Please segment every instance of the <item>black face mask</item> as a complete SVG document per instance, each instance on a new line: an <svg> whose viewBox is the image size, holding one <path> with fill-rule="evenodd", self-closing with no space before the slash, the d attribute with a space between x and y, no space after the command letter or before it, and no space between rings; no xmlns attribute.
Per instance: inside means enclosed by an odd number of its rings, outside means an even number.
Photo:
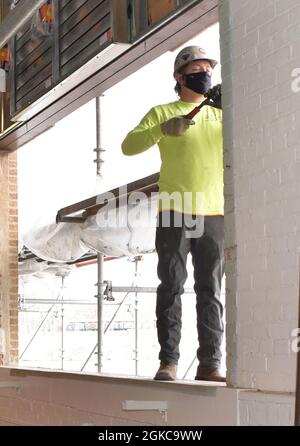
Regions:
<svg viewBox="0 0 300 446"><path fill-rule="evenodd" d="M211 76L206 72L195 72L197 73L193 73L184 75L185 82L185 86L195 92L199 94L205 94L211 87Z"/></svg>

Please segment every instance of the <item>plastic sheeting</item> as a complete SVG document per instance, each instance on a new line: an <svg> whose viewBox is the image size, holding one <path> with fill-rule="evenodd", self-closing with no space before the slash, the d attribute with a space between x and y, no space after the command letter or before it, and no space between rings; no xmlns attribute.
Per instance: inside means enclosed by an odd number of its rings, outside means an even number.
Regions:
<svg viewBox="0 0 300 446"><path fill-rule="evenodd" d="M72 270L76 269L76 265L67 265L59 263L53 263L49 264L48 262L44 261L38 261L35 259L26 259L19 263L19 276L22 276L22 278L26 283L31 277L35 277L39 279L43 279L49 275L64 276L69 274Z"/></svg>
<svg viewBox="0 0 300 446"><path fill-rule="evenodd" d="M20 276L21 275L30 275L44 271L47 267L47 262L39 262L35 259L28 259L21 262L19 262L18 268Z"/></svg>
<svg viewBox="0 0 300 446"><path fill-rule="evenodd" d="M54 223L30 231L30 232L23 236L23 242L28 249L37 256L42 259L53 262L70 262L78 259L88 251L88 247L80 241L82 231L82 227L79 224L63 223L58 224Z"/></svg>
<svg viewBox="0 0 300 446"><path fill-rule="evenodd" d="M155 236L157 209L157 195L150 199L137 202L115 209L107 206L103 207L96 215L88 218L84 224L68 223L51 224L32 230L23 237L24 245L33 253L40 258L52 262L72 262L78 259L91 249L110 256L132 256L155 251Z"/></svg>
<svg viewBox="0 0 300 446"><path fill-rule="evenodd" d="M97 251L110 256L132 256L155 251L155 237L157 206L157 196L151 199L142 201L137 204L133 204L115 209L103 208L98 212L96 216L89 217L86 221L82 231L81 239L84 244Z"/></svg>
<svg viewBox="0 0 300 446"><path fill-rule="evenodd" d="M19 275L25 277L33 276L39 278L43 278L50 274L53 275L66 275L77 267L74 265L67 265L59 263L52 263L50 264L46 261L38 261L35 259L27 259L19 263Z"/></svg>

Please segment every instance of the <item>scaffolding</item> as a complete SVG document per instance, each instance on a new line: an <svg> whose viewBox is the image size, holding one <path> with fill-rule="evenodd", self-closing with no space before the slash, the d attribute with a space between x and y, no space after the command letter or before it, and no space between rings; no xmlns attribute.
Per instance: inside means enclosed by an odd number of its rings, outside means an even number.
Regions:
<svg viewBox="0 0 300 446"><path fill-rule="evenodd" d="M51 299L39 298L27 298L21 295L19 299L19 307L20 311L26 311L27 305L42 305L49 306L44 316L20 355L20 361L37 338L48 319L52 316L56 308L58 310L61 323L61 331L60 358L61 370L64 370L65 348L65 334L66 326L64 322L65 314L65 307L71 305L83 306L87 305L99 308L99 299L101 299L100 307L101 311L97 311L98 316L97 325L97 342L88 354L80 369L82 373L95 354L97 359L95 364L98 373L102 373L103 361L104 339L120 311L126 304L130 295L134 295L134 339L133 356L135 376L139 376L140 351L139 345L140 317L139 319L140 307L140 294L148 294L152 295L156 293L156 287L147 287L139 286L139 265L143 258L142 256L137 256L132 259L132 263L134 268L133 274L134 278L130 286L113 286L112 282L103 280L99 281L99 265L98 261L89 263L97 263L97 274L98 280L95 285L98 293L100 289L100 295L96 294L95 300L89 299L67 299L65 296L65 280L68 275L67 273L57 273L57 277L61 279L60 289L56 298ZM104 307L116 305L116 309L106 324L104 324ZM125 294L117 304L115 301L114 294ZM194 289L185 289L185 294L194 294ZM183 376L185 377L193 364L194 360ZM103 279L103 264L100 275ZM99 337L102 342L99 344ZM99 312L101 317L99 321ZM98 334L101 329L101 335Z"/></svg>

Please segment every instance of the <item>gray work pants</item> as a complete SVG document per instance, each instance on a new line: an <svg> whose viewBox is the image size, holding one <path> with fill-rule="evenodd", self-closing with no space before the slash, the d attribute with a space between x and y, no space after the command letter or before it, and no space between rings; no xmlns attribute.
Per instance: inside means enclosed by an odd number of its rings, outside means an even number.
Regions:
<svg viewBox="0 0 300 446"><path fill-rule="evenodd" d="M196 302L197 324L199 347L197 351L197 357L202 367L220 367L221 353L220 348L222 341L224 329L223 322L223 307L220 301L221 286L224 262L224 216L195 216L196 228L194 238L190 223L186 224L181 214L174 212L159 212L156 234L156 248L158 255L158 276L161 282L157 290L157 300L156 309L158 338L161 348L159 356L160 360L167 363L178 363L179 355L179 345L181 337L181 318L182 314L181 303L181 296L184 290L184 286L187 276L186 264L188 252L191 252L194 271ZM164 227L165 218L168 213L170 217L170 224ZM181 216L182 224L178 223L178 215Z"/></svg>

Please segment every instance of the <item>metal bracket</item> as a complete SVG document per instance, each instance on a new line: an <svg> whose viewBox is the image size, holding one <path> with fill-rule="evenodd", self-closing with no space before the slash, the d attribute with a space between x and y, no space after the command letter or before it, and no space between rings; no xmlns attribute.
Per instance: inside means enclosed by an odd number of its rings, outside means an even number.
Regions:
<svg viewBox="0 0 300 446"><path fill-rule="evenodd" d="M105 300L110 301L115 301L115 300L112 294L112 281L104 281L103 284L106 284L106 287L103 293L104 297Z"/></svg>
<svg viewBox="0 0 300 446"><path fill-rule="evenodd" d="M162 416L165 422L167 422L167 416L168 402L166 401L151 401L131 400L124 400L122 403L122 409L128 411L158 411Z"/></svg>

